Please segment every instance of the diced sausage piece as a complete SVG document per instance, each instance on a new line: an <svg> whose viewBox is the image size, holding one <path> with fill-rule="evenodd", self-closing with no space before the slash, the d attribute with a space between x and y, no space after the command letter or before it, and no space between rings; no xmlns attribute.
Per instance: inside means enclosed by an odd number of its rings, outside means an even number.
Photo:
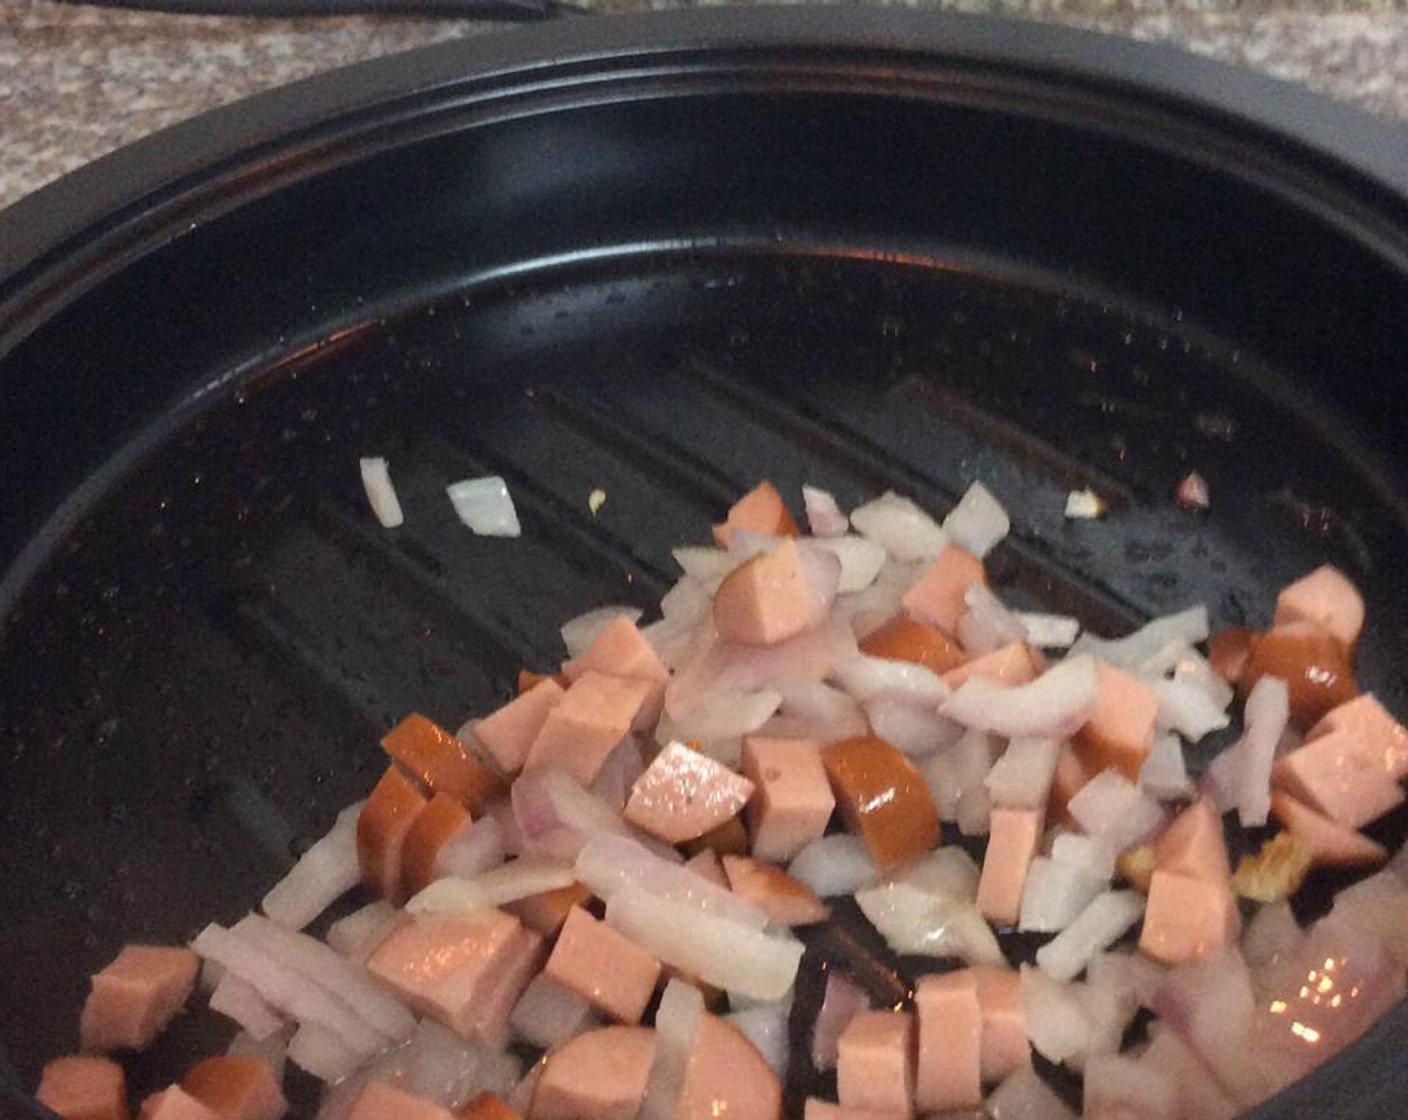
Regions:
<svg viewBox="0 0 1408 1120"><path fill-rule="evenodd" d="M859 642L860 652L873 657L910 662L921 666L940 676L968 660L967 655L955 641L941 630L900 613Z"/></svg>
<svg viewBox="0 0 1408 1120"><path fill-rule="evenodd" d="M1094 772L1108 768L1116 769L1133 782L1138 782L1140 769L1150 753L1159 706L1158 697L1149 687L1133 676L1103 662L1097 660L1098 694L1095 712L1077 734L1078 750L1086 767Z"/></svg>
<svg viewBox="0 0 1408 1120"><path fill-rule="evenodd" d="M184 1074L180 1084L184 1090L209 1108L224 1120L280 1120L289 1107L268 1063L257 1058L225 1055L205 1059L199 1062Z"/></svg>
<svg viewBox="0 0 1408 1120"><path fill-rule="evenodd" d="M122 1067L109 1059L74 1055L57 1058L45 1065L35 1096L38 1101L66 1120L127 1120L129 1114L127 1105L125 1078Z"/></svg>
<svg viewBox="0 0 1408 1120"><path fill-rule="evenodd" d="M713 525L713 537L720 548L727 548L733 529L776 536L797 536L797 526L775 487L764 479L730 508L725 523Z"/></svg>
<svg viewBox="0 0 1408 1120"><path fill-rule="evenodd" d="M404 901L401 868L405 837L417 817L428 803L415 784L394 765L389 767L372 791L358 818L357 827L357 849L363 883L376 894L396 904Z"/></svg>
<svg viewBox="0 0 1408 1120"><path fill-rule="evenodd" d="M838 1039L837 1092L839 1102L842 1106L875 1110L913 1112L915 1103L916 1070L915 1065L915 1022L912 1013L889 1011L861 1011L853 1017ZM977 1062L976 997L974 1003L975 1032L973 1054L975 1075ZM934 976L921 978L920 987ZM920 996L916 989L916 1006Z"/></svg>
<svg viewBox="0 0 1408 1120"><path fill-rule="evenodd" d="M803 1120L912 1120L912 1114L904 1111L886 1111L867 1109L851 1108L817 1098L808 1098L804 1105Z"/></svg>
<svg viewBox="0 0 1408 1120"><path fill-rule="evenodd" d="M455 1113L456 1120L522 1120L519 1113L500 1096L491 1092L486 1091L478 1094Z"/></svg>
<svg viewBox="0 0 1408 1120"><path fill-rule="evenodd" d="M944 682L955 690L972 677L982 678L1001 684L1016 686L1031 683L1039 674L1040 670L1034 651L1026 642L1015 642L967 661L943 674Z"/></svg>
<svg viewBox="0 0 1408 1120"><path fill-rule="evenodd" d="M437 878L436 862L442 847L450 838L473 828L471 816L458 800L443 792L438 792L413 818L403 838L401 853L401 883L406 895L415 895Z"/></svg>
<svg viewBox="0 0 1408 1120"><path fill-rule="evenodd" d="M1039 848L1045 817L1044 810L994 807L991 811L989 839L983 861L976 900L980 913L991 922L1002 925L1015 925L1018 919L1022 895L1030 865Z"/></svg>
<svg viewBox="0 0 1408 1120"><path fill-rule="evenodd" d="M1074 827L1075 823L1067 808L1070 801L1088 782L1097 772L1089 767L1071 742L1063 741L1059 750L1048 802L1048 821Z"/></svg>
<svg viewBox="0 0 1408 1120"><path fill-rule="evenodd" d="M922 976L916 985L914 999L918 1024L918 1046L914 1100L915 1107L924 1113L972 1107L981 1103L981 1035L982 1021L976 976L970 968L956 971Z"/></svg>
<svg viewBox="0 0 1408 1120"><path fill-rule="evenodd" d="M1220 813L1210 798L1202 797L1183 810L1154 842L1155 866L1159 869L1224 885L1229 881L1231 871Z"/></svg>
<svg viewBox="0 0 1408 1120"><path fill-rule="evenodd" d="M91 979L91 989L82 1010L80 1022L81 1048L87 1052L103 1052L119 1049L142 1049L149 1045L184 1006L193 988L199 965L197 954L187 948L129 945L108 965Z"/></svg>
<svg viewBox="0 0 1408 1120"><path fill-rule="evenodd" d="M1147 903L1139 945L1147 955L1168 964L1177 964L1196 959L1216 948L1234 943L1240 931L1240 919L1235 898L1229 886L1169 871L1155 870L1151 877Z"/></svg>
<svg viewBox="0 0 1408 1120"><path fill-rule="evenodd" d="M754 783L710 757L679 742L672 742L663 749L633 784L624 811L627 820L648 833L670 843L679 843L699 837L741 812L754 790Z"/></svg>
<svg viewBox="0 0 1408 1120"><path fill-rule="evenodd" d="M176 1085L171 1086L148 1097L141 1105L140 1114L143 1120L221 1120L215 1112Z"/></svg>
<svg viewBox="0 0 1408 1120"><path fill-rule="evenodd" d="M528 751L524 769L558 767L568 772L586 788L594 781L607 757L629 730L651 691L651 683L587 671L572 683L559 703L551 708Z"/></svg>
<svg viewBox="0 0 1408 1120"><path fill-rule="evenodd" d="M549 676L473 725L474 736L482 743L498 767L506 774L514 774L524 765L529 749L551 711L563 698L566 690Z"/></svg>
<svg viewBox="0 0 1408 1120"><path fill-rule="evenodd" d="M495 1049L505 1049L510 1039L512 1013L527 986L540 971L546 954L544 937L520 925L510 944L504 961L491 979L482 999L476 1003L468 1034Z"/></svg>
<svg viewBox="0 0 1408 1120"><path fill-rule="evenodd" d="M584 1032L548 1053L535 1087L529 1112L529 1120L633 1120L640 1110L656 1048L655 1030L639 1027L611 1026Z"/></svg>
<svg viewBox="0 0 1408 1120"><path fill-rule="evenodd" d="M1360 866L1380 863L1388 857L1388 849L1363 834L1338 824L1279 790L1272 795L1271 810L1287 831L1306 843L1312 851L1317 866Z"/></svg>
<svg viewBox="0 0 1408 1120"><path fill-rule="evenodd" d="M775 922L790 926L810 925L826 920L830 915L830 909L810 888L780 869L764 862L743 856L726 855L722 861L729 885L734 893L756 904Z"/></svg>
<svg viewBox="0 0 1408 1120"><path fill-rule="evenodd" d="M658 959L625 936L578 907L566 919L544 970L546 976L586 999L597 1009L623 1023L637 1024L654 991L661 969Z"/></svg>
<svg viewBox="0 0 1408 1120"><path fill-rule="evenodd" d="M862 836L878 868L883 872L937 847L940 842L939 818L927 783L906 757L892 745L875 736L864 736L827 745L819 752L849 830Z"/></svg>
<svg viewBox="0 0 1408 1120"><path fill-rule="evenodd" d="M452 1114L446 1109L425 1098L414 1095L380 1081L374 1080L365 1083L343 1120L453 1120Z"/></svg>
<svg viewBox="0 0 1408 1120"><path fill-rule="evenodd" d="M576 681L585 671L595 671L615 676L646 680L662 685L670 681L670 672L630 618L623 615L615 618L602 629L587 649L579 656L564 663L563 671L570 681Z"/></svg>
<svg viewBox="0 0 1408 1120"><path fill-rule="evenodd" d="M1211 635L1208 641L1208 658L1213 670L1225 680L1235 685L1240 683L1258 635L1250 629L1239 627L1232 627Z"/></svg>
<svg viewBox="0 0 1408 1120"><path fill-rule="evenodd" d="M1277 760L1273 767L1273 786L1288 792L1298 800L1347 828L1357 829L1403 804L1404 796L1398 784L1385 773L1377 756L1349 732L1335 731L1312 740Z"/></svg>
<svg viewBox="0 0 1408 1120"><path fill-rule="evenodd" d="M429 794L443 792L459 801L473 813L480 813L487 801L503 792L503 781L471 754L460 740L424 716L413 713L384 736L381 743L385 751L421 783Z"/></svg>
<svg viewBox="0 0 1408 1120"><path fill-rule="evenodd" d="M712 848L704 848L685 862L686 868L708 881L726 890L732 889L727 875L724 870L720 857Z"/></svg>
<svg viewBox="0 0 1408 1120"><path fill-rule="evenodd" d="M983 965L972 968L977 984L977 992L981 1021L980 1056L981 1081L985 1084L997 1084L1018 1070L1030 1068L1032 1064L1031 1049L1021 994L1020 973L1011 968Z"/></svg>
<svg viewBox="0 0 1408 1120"><path fill-rule="evenodd" d="M1311 726L1334 708L1354 698L1358 692L1349 658L1338 640L1312 623L1292 622L1269 631L1257 638L1239 684L1245 695L1264 675L1279 678L1287 683L1291 723L1300 728Z"/></svg>
<svg viewBox="0 0 1408 1120"><path fill-rule="evenodd" d="M774 645L802 633L817 622L817 602L807 578L800 551L795 543L788 539L771 552L754 556L729 573L718 587L713 600L712 615L719 636L725 640L753 646Z"/></svg>
<svg viewBox="0 0 1408 1120"><path fill-rule="evenodd" d="M752 853L756 858L777 862L787 862L809 843L822 836L836 803L820 754L819 744L813 740L768 738L754 735L745 737L742 754L742 771L757 786L745 813L752 839Z"/></svg>
<svg viewBox="0 0 1408 1120"><path fill-rule="evenodd" d="M1378 758L1387 774L1398 782L1408 776L1408 730L1391 715L1371 693L1365 693L1333 708L1310 729L1306 739L1314 739L1333 732L1342 731L1360 742L1366 753Z"/></svg>
<svg viewBox="0 0 1408 1120"><path fill-rule="evenodd" d="M533 895L505 904L503 908L509 913L519 918L526 927L547 938L555 937L572 911L587 902L591 893L578 882L567 886Z"/></svg>
<svg viewBox="0 0 1408 1120"><path fill-rule="evenodd" d="M902 606L911 615L951 635L956 633L959 620L969 609L965 597L968 588L975 583L987 584L986 575L982 561L957 545L948 544L902 598Z"/></svg>
<svg viewBox="0 0 1408 1120"><path fill-rule="evenodd" d="M685 1070L679 1099L674 1114L676 1120L780 1120L782 1109L782 1092L778 1079L756 1047L732 1024L706 1012L700 1016Z"/></svg>
<svg viewBox="0 0 1408 1120"><path fill-rule="evenodd" d="M1327 563L1286 587L1278 594L1273 622L1278 627L1290 622L1310 622L1329 632L1347 650L1353 650L1362 629L1365 615L1364 602L1357 588L1342 572Z"/></svg>
<svg viewBox="0 0 1408 1120"><path fill-rule="evenodd" d="M421 916L390 933L369 955L365 966L393 988L412 1009L439 1022L465 1036L482 1039L481 1024L485 1009L500 992L499 980L515 966L524 952L523 930L518 920L498 910L487 910L463 917ZM509 1010L529 978L525 975L513 996Z"/></svg>

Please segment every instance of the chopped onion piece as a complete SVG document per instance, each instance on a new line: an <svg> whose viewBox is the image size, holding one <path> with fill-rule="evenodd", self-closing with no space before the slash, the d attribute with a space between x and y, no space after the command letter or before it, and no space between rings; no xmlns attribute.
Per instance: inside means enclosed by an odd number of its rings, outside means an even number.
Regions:
<svg viewBox="0 0 1408 1120"><path fill-rule="evenodd" d="M951 696L952 692L939 676L923 666L907 661L873 657L859 653L838 666L835 673L836 682L848 693L863 703L883 696L902 698L918 705L938 706Z"/></svg>
<svg viewBox="0 0 1408 1120"><path fill-rule="evenodd" d="M324 939L335 951L359 963L363 962L381 941L408 919L403 911L384 900L377 900L331 924Z"/></svg>
<svg viewBox="0 0 1408 1120"><path fill-rule="evenodd" d="M872 732L908 756L921 757L954 744L964 735L965 729L960 725L939 715L932 707L926 708L892 696L882 695L869 700L864 708Z"/></svg>
<svg viewBox="0 0 1408 1120"><path fill-rule="evenodd" d="M587 650L605 628L619 617L625 616L633 623L637 623L643 613L641 609L630 605L612 604L591 609L572 618L560 627L560 634L570 659L579 657Z"/></svg>
<svg viewBox="0 0 1408 1120"><path fill-rule="evenodd" d="M1239 783L1237 802L1239 820L1244 827L1258 827L1266 824L1270 809L1270 781L1275 752L1289 717L1289 692L1285 681L1272 677L1263 677L1255 685L1248 696L1244 709L1245 730L1241 739L1233 748L1239 752Z"/></svg>
<svg viewBox="0 0 1408 1120"><path fill-rule="evenodd" d="M288 1045L287 1058L311 1075L329 1084L340 1081L356 1071L367 1056L348 1046L338 1034L316 1022L309 1021L302 1023L294 1033Z"/></svg>
<svg viewBox="0 0 1408 1120"><path fill-rule="evenodd" d="M1205 641L1210 633L1206 606L1198 605L1183 611L1153 619L1141 628L1119 639L1102 639L1087 631L1072 645L1072 653L1089 653L1115 666L1137 671L1142 662L1156 654L1169 642L1177 641L1189 644Z"/></svg>
<svg viewBox="0 0 1408 1120"><path fill-rule="evenodd" d="M1028 635L1020 619L1008 609L994 593L983 584L974 582L965 593L964 598L969 610L959 618L957 636L965 650L976 655L990 653L1010 644L1027 641Z"/></svg>
<svg viewBox="0 0 1408 1120"><path fill-rule="evenodd" d="M948 537L936 521L913 502L892 492L887 492L880 497L851 511L851 524L857 532L881 545L895 559L904 562L931 560L939 555L948 544Z"/></svg>
<svg viewBox="0 0 1408 1120"><path fill-rule="evenodd" d="M712 883L679 863L672 863L635 840L602 834L590 840L581 850L574 866L576 879L594 894L609 902L626 889L639 889L667 901L683 905L688 912L719 918L749 929L759 930L768 924L768 916L761 908L741 897Z"/></svg>
<svg viewBox="0 0 1408 1120"><path fill-rule="evenodd" d="M451 836L442 846L436 860L435 869L437 875L464 878L473 878L502 863L506 856L505 830L499 818L487 815L481 817L468 829L463 829Z"/></svg>
<svg viewBox="0 0 1408 1120"><path fill-rule="evenodd" d="M912 860L891 876L891 881L908 885L931 894L940 895L968 902L975 902L980 876L979 868L968 853L961 847L948 845Z"/></svg>
<svg viewBox="0 0 1408 1120"><path fill-rule="evenodd" d="M993 931L971 902L930 893L904 882L891 882L858 891L854 898L863 912L894 952L940 957L958 957L971 964L1002 964L1004 959Z"/></svg>
<svg viewBox="0 0 1408 1120"><path fill-rule="evenodd" d="M568 989L544 974L539 974L529 982L510 1016L510 1024L516 1036L531 1045L546 1049L553 1047L594 1024L595 1020L590 1004L584 997Z"/></svg>
<svg viewBox="0 0 1408 1120"><path fill-rule="evenodd" d="M1038 968L1023 965L1020 971L1020 994L1028 1036L1036 1051L1051 1062L1065 1062L1088 1051L1091 1040L1091 1026L1076 985L1055 980Z"/></svg>
<svg viewBox="0 0 1408 1120"><path fill-rule="evenodd" d="M1073 979L1082 972L1096 953L1104 949L1125 933L1144 914L1144 898L1137 891L1107 891L1092 901L1081 914L1051 941L1037 950L1035 963L1052 978L1063 981Z"/></svg>
<svg viewBox="0 0 1408 1120"><path fill-rule="evenodd" d="M1149 795L1160 800L1173 800L1191 798L1194 791L1187 770L1182 744L1175 734L1155 735L1149 755L1140 768L1139 785Z"/></svg>
<svg viewBox="0 0 1408 1120"><path fill-rule="evenodd" d="M1114 874L1118 852L1114 851L1109 843L1101 838L1073 832L1058 830L1051 843L1051 858L1058 862L1081 868L1100 880L1109 880Z"/></svg>
<svg viewBox="0 0 1408 1120"><path fill-rule="evenodd" d="M763 1004L732 1012L723 1018L738 1029L758 1051L779 1080L785 1080L789 1055L788 1019L791 1008L791 1000L785 1000Z"/></svg>
<svg viewBox="0 0 1408 1120"><path fill-rule="evenodd" d="M922 772L940 818L946 821L957 821L965 801L972 807L986 805L990 813L991 799L984 784L999 753L1000 743L997 738L981 731L968 731L951 747L932 754L922 763Z"/></svg>
<svg viewBox="0 0 1408 1120"><path fill-rule="evenodd" d="M670 713L673 722L671 738L708 741L734 739L758 731L782 706L783 694L773 688L747 692L715 692L707 699L687 708L677 708Z"/></svg>
<svg viewBox="0 0 1408 1120"><path fill-rule="evenodd" d="M953 542L981 559L1010 532L1010 518L1003 506L981 482L975 481L942 522L942 529Z"/></svg>
<svg viewBox="0 0 1408 1120"><path fill-rule="evenodd" d="M704 911L692 904L663 898L637 886L628 886L615 892L606 903L606 922L663 961L709 984L763 1000L782 998L792 986L803 951L802 943L790 937L775 936Z"/></svg>
<svg viewBox="0 0 1408 1120"><path fill-rule="evenodd" d="M463 480L449 485L446 490L458 519L478 536L507 537L521 536L521 526L506 483L499 475Z"/></svg>
<svg viewBox="0 0 1408 1120"><path fill-rule="evenodd" d="M849 895L874 882L879 872L862 837L844 833L838 833L821 837L802 848L788 866L788 873L823 898Z"/></svg>
<svg viewBox="0 0 1408 1120"><path fill-rule="evenodd" d="M1081 631L1080 622L1075 617L1039 612L1013 612L1025 630L1030 644L1041 649L1066 649L1076 641Z"/></svg>
<svg viewBox="0 0 1408 1120"><path fill-rule="evenodd" d="M802 489L805 515L812 535L817 538L829 538L840 537L849 531L849 520L830 492L803 484Z"/></svg>
<svg viewBox="0 0 1408 1120"><path fill-rule="evenodd" d="M590 838L599 835L630 836L632 832L619 811L605 801L586 790L566 771L551 766L522 775L512 785L510 792L514 818L521 832L526 850L562 861L572 861Z"/></svg>
<svg viewBox="0 0 1408 1120"><path fill-rule="evenodd" d="M693 546L682 546L672 550L673 557L686 576L698 581L712 590L721 580L741 562L737 556L723 549Z"/></svg>
<svg viewBox="0 0 1408 1120"><path fill-rule="evenodd" d="M1093 490L1088 488L1080 490L1068 492L1064 508L1064 516L1068 519L1098 519L1107 512L1108 506L1105 500Z"/></svg>
<svg viewBox="0 0 1408 1120"><path fill-rule="evenodd" d="M1228 715L1216 705L1213 699L1204 689L1192 684L1175 680L1155 680L1147 683L1158 699L1157 726L1162 730L1173 730L1194 744L1210 732L1226 728L1230 722Z"/></svg>
<svg viewBox="0 0 1408 1120"><path fill-rule="evenodd" d="M887 561L887 554L881 546L866 538L853 535L845 535L831 538L820 538L805 540L803 547L803 553L823 553L831 555L839 562L840 568L837 591L841 593L852 593L860 591L872 585Z"/></svg>
<svg viewBox="0 0 1408 1120"><path fill-rule="evenodd" d="M368 501L379 523L385 528L399 527L404 521L403 512L393 484L390 478L386 458L375 457L360 459L360 474Z"/></svg>
<svg viewBox="0 0 1408 1120"><path fill-rule="evenodd" d="M675 1120L678 1102L701 1016L704 1012L704 1000L698 989L676 978L671 978L665 986L655 1018L657 1047L639 1120ZM525 1116L529 1114L526 1106L520 1113Z"/></svg>
<svg viewBox="0 0 1408 1120"><path fill-rule="evenodd" d="M443 878L432 883L409 900L405 908L410 914L461 915L493 908L532 896L572 885L576 880L572 867L560 861L524 855L472 880Z"/></svg>
<svg viewBox="0 0 1408 1120"><path fill-rule="evenodd" d="M254 987L237 975L226 972L210 995L208 1007L228 1017L238 1024L245 1035L256 1041L263 1041L281 1031L286 1024L285 1019L269 1005Z"/></svg>
<svg viewBox="0 0 1408 1120"><path fill-rule="evenodd" d="M1074 657L1062 661L1029 684L1010 688L978 677L971 678L940 707L940 713L973 729L989 731L1010 738L1023 737L1064 738L1083 725L1096 708L1098 685L1094 662L1089 657Z"/></svg>
<svg viewBox="0 0 1408 1120"><path fill-rule="evenodd" d="M1070 800L1067 807L1071 816L1088 834L1101 838L1117 854L1144 842L1164 823L1165 816L1159 804L1117 771L1108 769L1102 771L1084 785Z"/></svg>
<svg viewBox="0 0 1408 1120"><path fill-rule="evenodd" d="M835 1069L839 1037L857 1013L870 1009L871 1003L864 990L848 977L834 968L828 971L823 1001L813 1026L811 1054L814 1067L820 1072Z"/></svg>
<svg viewBox="0 0 1408 1120"><path fill-rule="evenodd" d="M662 619L673 620L686 628L700 622L710 615L712 600L712 591L702 583L686 575L676 582L662 598L659 605Z"/></svg>
<svg viewBox="0 0 1408 1120"><path fill-rule="evenodd" d="M1034 809L1044 808L1048 800L1061 747L1058 740L1038 738L1015 738L1010 741L983 781L995 806Z"/></svg>
<svg viewBox="0 0 1408 1120"><path fill-rule="evenodd" d="M1206 657L1190 646L1184 646L1172 668L1173 680L1200 688L1207 694L1214 705L1225 711L1231 704L1234 698L1234 689L1212 666Z"/></svg>
<svg viewBox="0 0 1408 1120"><path fill-rule="evenodd" d="M1079 865L1039 856L1031 864L1023 890L1018 927L1023 932L1054 933L1066 928L1108 884Z"/></svg>
<svg viewBox="0 0 1408 1120"><path fill-rule="evenodd" d="M986 1114L993 1120L1077 1120L1076 1115L1031 1067L1024 1067L1012 1073L989 1095L985 1103Z"/></svg>
<svg viewBox="0 0 1408 1120"><path fill-rule="evenodd" d="M852 696L820 681L793 679L778 682L777 687L783 698L779 711L762 729L762 733L779 737L813 738L823 743L861 736L869 732L869 724L861 706Z"/></svg>
<svg viewBox="0 0 1408 1120"><path fill-rule="evenodd" d="M226 1050L227 1056L253 1058L268 1064L276 1082L282 1084L285 1068L289 1038L284 1030L272 1033L261 1039L255 1037L241 1029L231 1040Z"/></svg>
<svg viewBox="0 0 1408 1120"><path fill-rule="evenodd" d="M310 923L330 905L360 881L356 836L357 823L364 801L359 801L341 811L329 832L311 846L282 880L263 897L262 908L270 919L290 930L300 930Z"/></svg>

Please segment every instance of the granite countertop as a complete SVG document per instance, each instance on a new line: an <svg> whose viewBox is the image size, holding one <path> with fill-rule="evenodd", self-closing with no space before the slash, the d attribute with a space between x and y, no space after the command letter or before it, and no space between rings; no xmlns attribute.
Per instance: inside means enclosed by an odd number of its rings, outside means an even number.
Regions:
<svg viewBox="0 0 1408 1120"><path fill-rule="evenodd" d="M513 33L507 24L479 20L380 16L280 19L153 14L55 3L51 0L0 0L0 207L118 146L217 105L343 64L462 36ZM1334 3L1288 0L900 0L908 6L977 11L1069 24L1169 43L1298 82L1379 113L1408 120L1408 15L1392 0L1344 0ZM585 0L604 17L619 11L680 6L680 0Z"/></svg>

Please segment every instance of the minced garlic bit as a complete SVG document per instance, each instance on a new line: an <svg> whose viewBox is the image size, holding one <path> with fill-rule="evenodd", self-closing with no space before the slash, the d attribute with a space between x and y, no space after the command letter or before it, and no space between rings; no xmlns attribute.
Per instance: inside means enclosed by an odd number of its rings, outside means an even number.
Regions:
<svg viewBox="0 0 1408 1120"><path fill-rule="evenodd" d="M1257 854L1243 856L1233 877L1234 887L1240 896L1256 901L1267 903L1284 901L1299 889L1313 862L1314 852L1308 843L1288 832L1282 832L1265 842Z"/></svg>
<svg viewBox="0 0 1408 1120"><path fill-rule="evenodd" d="M1132 887L1144 894L1148 893L1152 874L1156 867L1157 861L1154 846L1146 844L1128 850L1121 854L1115 863L1118 873L1129 882Z"/></svg>
<svg viewBox="0 0 1408 1120"><path fill-rule="evenodd" d="M601 489L595 489L589 494L587 504L592 514L596 515L605 502L607 496L605 491Z"/></svg>
<svg viewBox="0 0 1408 1120"><path fill-rule="evenodd" d="M1108 506L1104 499L1090 489L1068 492L1063 516L1069 519L1098 519L1107 512Z"/></svg>

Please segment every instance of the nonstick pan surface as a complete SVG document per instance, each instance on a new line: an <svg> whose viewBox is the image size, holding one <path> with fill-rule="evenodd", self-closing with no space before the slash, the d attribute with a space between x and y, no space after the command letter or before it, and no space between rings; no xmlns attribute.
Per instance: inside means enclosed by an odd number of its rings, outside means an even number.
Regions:
<svg viewBox="0 0 1408 1120"><path fill-rule="evenodd" d="M1106 633L1202 600L1218 624L1266 624L1276 586L1324 560L1350 572L1371 605L1360 676L1401 717L1408 715L1408 507L1408 136L1282 85L1165 51L1048 28L880 11L758 10L565 23L358 66L200 119L94 165L0 216L0 724L0 1029L23 1087L47 1057L72 1048L87 978L127 940L183 941L209 920L234 921L378 771L378 734L412 708L453 726L509 695L517 668L555 663L561 620L607 601L651 606L673 579L670 547L699 539L737 493L764 476L794 498L805 480L851 503L893 487L942 512L978 477L1009 505L1016 532L991 560L996 585L1013 604L1077 612ZM1402 1007L1351 1051L1257 1115L1401 1117L1396 1081L1408 1020ZM481 472L507 478L525 527L521 540L477 539L456 523L442 487ZM158 1088L216 1036L193 1015L130 1067L135 1089ZM356 459L387 455L408 515L403 529L380 530L364 507ZM1198 517L1176 507L1174 487L1192 469L1210 481L1212 510ZM1065 493L1088 485L1112 504L1103 521L1066 522ZM1307 914L1328 905L1333 880L1308 888ZM1398 845L1406 821L1389 819L1374 834Z"/></svg>

